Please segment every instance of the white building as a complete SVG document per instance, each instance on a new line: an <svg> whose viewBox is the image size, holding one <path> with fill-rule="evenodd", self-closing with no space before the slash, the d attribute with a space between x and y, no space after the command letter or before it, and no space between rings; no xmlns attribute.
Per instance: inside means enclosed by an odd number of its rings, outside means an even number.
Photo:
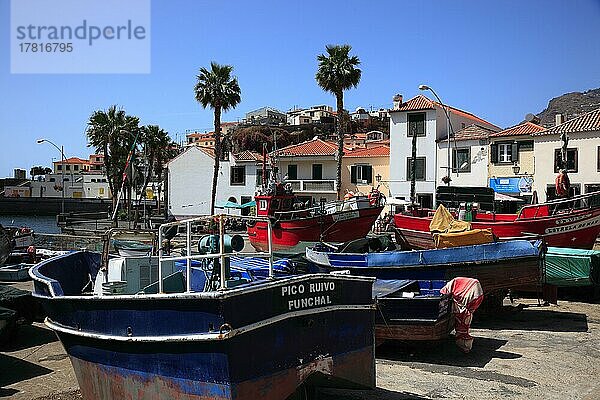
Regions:
<svg viewBox="0 0 600 400"><path fill-rule="evenodd" d="M200 215L206 215L210 213L211 196L214 162L214 149L191 146L167 163L168 173L168 206L171 213L177 217L188 217ZM220 161L220 165L216 199L215 205L219 205L229 201L239 204L244 204L252 201L257 186L261 181L262 159L261 155L246 151L235 155L229 155L229 159ZM224 212L240 214L240 210L225 210ZM243 209L243 214L247 213L250 209Z"/></svg>
<svg viewBox="0 0 600 400"><path fill-rule="evenodd" d="M484 187L488 185L488 166L489 154L488 147L490 134L494 133L499 129L494 129L476 124L472 124L454 133L456 134L448 141L448 137L441 137L437 142L437 153L438 165L437 176L442 177L448 175L448 143L451 149L450 156L450 160L451 172L450 170L451 185L458 186L482 186Z"/></svg>
<svg viewBox="0 0 600 400"><path fill-rule="evenodd" d="M537 192L540 203L555 197L555 179L559 168L565 167L561 160L561 152L562 144L561 135L566 134L568 138L566 168L570 180L572 194L588 193L600 190L600 108L540 132L532 134L534 142L534 152L535 168L533 188Z"/></svg>
<svg viewBox="0 0 600 400"><path fill-rule="evenodd" d="M295 109L287 112L287 123L290 125L299 125L311 123L333 123L335 115L331 106L325 105L316 105L306 109Z"/></svg>
<svg viewBox="0 0 600 400"><path fill-rule="evenodd" d="M285 182L290 183L296 195L304 201L310 200L318 203L322 199L335 200L337 196L336 180L337 166L336 156L338 148L335 143L322 140L316 137L311 140L282 148L276 152L277 163L280 175L286 177Z"/></svg>
<svg viewBox="0 0 600 400"><path fill-rule="evenodd" d="M446 174L440 175L440 171L445 171L447 167L447 156L442 152L438 152L436 142L447 136L449 130L447 126L447 118L440 104L429 99L423 95L419 95L406 102L402 102L402 96L398 95L394 97L394 107L389 111L390 115L390 190L393 196L409 200L411 183L410 175L410 169L412 153L412 136L417 135L416 173L416 201L426 208L434 205L435 190L437 186L443 184L442 179ZM475 123L483 127L498 130L498 127L468 112L447 105L447 108L453 129L457 131Z"/></svg>
<svg viewBox="0 0 600 400"><path fill-rule="evenodd" d="M64 173L64 195L67 198L85 198L106 199L111 198L111 194L107 178L104 174L100 173L84 172L74 173ZM57 198L62 197L61 183L63 176L61 173L54 173L38 177L38 179L30 182L31 192L29 197L52 197Z"/></svg>

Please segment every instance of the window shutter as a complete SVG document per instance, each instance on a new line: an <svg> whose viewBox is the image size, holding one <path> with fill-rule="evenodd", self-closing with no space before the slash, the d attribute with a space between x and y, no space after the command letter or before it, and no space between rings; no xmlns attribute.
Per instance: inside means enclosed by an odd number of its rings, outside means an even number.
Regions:
<svg viewBox="0 0 600 400"><path fill-rule="evenodd" d="M368 184L372 184L372 167L373 166L369 165L365 167L363 167L363 171L366 171L366 180Z"/></svg>
<svg viewBox="0 0 600 400"><path fill-rule="evenodd" d="M491 162L494 163L498 163L498 146L496 143L492 143L490 147L491 147Z"/></svg>
<svg viewBox="0 0 600 400"><path fill-rule="evenodd" d="M351 166L351 183L357 183L357 166Z"/></svg>
<svg viewBox="0 0 600 400"><path fill-rule="evenodd" d="M514 161L519 161L518 143L517 142L513 142L511 148L511 161L516 162Z"/></svg>

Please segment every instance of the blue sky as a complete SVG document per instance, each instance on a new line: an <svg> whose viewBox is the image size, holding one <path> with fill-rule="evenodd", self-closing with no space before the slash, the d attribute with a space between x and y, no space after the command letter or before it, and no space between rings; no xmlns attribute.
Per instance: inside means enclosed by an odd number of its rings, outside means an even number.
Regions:
<svg viewBox="0 0 600 400"><path fill-rule="evenodd" d="M247 111L266 105L286 110L292 107L326 103L335 105L332 96L321 91L315 83L316 55L323 52L326 44L349 43L362 62L363 77L360 85L346 94L346 108L367 107L390 107L392 95L402 93L406 99L418 94L418 84L425 83L435 88L444 102L472 112L500 126L508 126L521 121L526 113L541 111L550 99L564 93L600 87L600 0L555 1L380 1L299 1L233 2L152 0L152 61L150 74L110 75L77 74L67 75L23 75L10 73L9 46L10 1L0 0L0 176L10 176L14 167L29 169L32 165L50 165L57 152L51 146L34 144L37 138L45 137L65 146L66 155L86 157L89 153L84 133L87 119L93 111L117 104L131 114L139 116L142 124L158 124L169 132L174 139L181 138L186 129L210 130L213 112L201 108L192 94L198 68L214 61L233 65L242 90L242 103L224 116L223 120L237 120Z"/></svg>

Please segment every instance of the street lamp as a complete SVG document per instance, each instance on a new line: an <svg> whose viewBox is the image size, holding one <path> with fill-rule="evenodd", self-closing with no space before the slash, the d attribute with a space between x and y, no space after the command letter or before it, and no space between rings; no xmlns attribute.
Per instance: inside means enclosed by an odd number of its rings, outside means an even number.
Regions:
<svg viewBox="0 0 600 400"><path fill-rule="evenodd" d="M450 186L450 172L451 168L450 163L451 163L450 158L450 133L454 134L453 128L450 119L447 109L447 107L442 101L435 91L430 87L426 85L422 84L418 86L420 91L429 91L433 94L440 104L445 113L447 121L447 148L448 146L447 155L447 185Z"/></svg>
<svg viewBox="0 0 600 400"><path fill-rule="evenodd" d="M65 181L64 178L65 162L66 160L64 154L64 147L61 145L60 147L53 142L47 139L41 138L37 140L37 144L41 144L45 142L53 146L60 152L61 156L61 180L62 178L61 187L61 214L64 214L65 211L64 206L64 201L65 197L64 190Z"/></svg>

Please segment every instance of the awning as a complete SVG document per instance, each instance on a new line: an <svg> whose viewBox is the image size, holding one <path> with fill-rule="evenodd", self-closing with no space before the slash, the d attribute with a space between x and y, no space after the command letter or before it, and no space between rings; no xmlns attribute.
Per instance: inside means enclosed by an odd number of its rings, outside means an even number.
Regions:
<svg viewBox="0 0 600 400"><path fill-rule="evenodd" d="M494 199L496 201L501 201L520 202L525 202L525 200L506 195L501 193L495 192Z"/></svg>
<svg viewBox="0 0 600 400"><path fill-rule="evenodd" d="M242 209L244 208L256 206L256 202L254 201L249 202L242 205L239 204L234 202L228 201L226 202L221 204L215 205L216 208L225 209Z"/></svg>

